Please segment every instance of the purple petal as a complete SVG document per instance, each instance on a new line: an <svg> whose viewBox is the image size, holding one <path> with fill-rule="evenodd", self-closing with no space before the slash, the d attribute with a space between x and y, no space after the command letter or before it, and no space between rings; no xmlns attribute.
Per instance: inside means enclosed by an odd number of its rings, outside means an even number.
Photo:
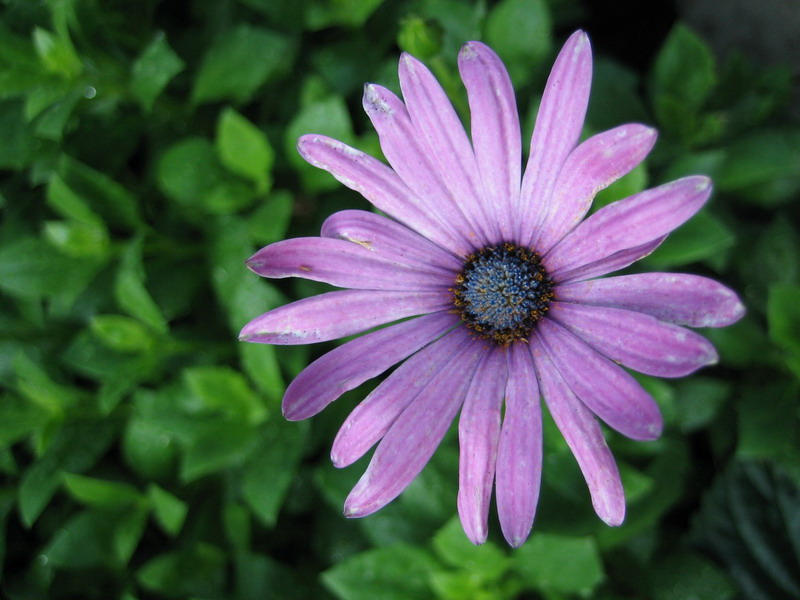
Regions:
<svg viewBox="0 0 800 600"><path fill-rule="evenodd" d="M569 388L545 352L540 349L538 340L533 339L531 349L539 377L541 390L551 415L571 450L583 474L590 492L594 509L598 516L610 526L618 526L623 522L626 510L624 492L616 462L606 443L600 426L589 410L580 402Z"/></svg>
<svg viewBox="0 0 800 600"><path fill-rule="evenodd" d="M561 284L577 281L599 276L622 269L649 255L665 240L667 236L663 236L644 244L616 252L611 255L575 268L560 272L556 280Z"/></svg>
<svg viewBox="0 0 800 600"><path fill-rule="evenodd" d="M340 287L377 290L446 290L453 282L453 278L439 272L432 272L429 268L418 266L411 267L363 246L342 240L317 237L287 239L271 244L261 249L247 261L247 267L261 276L272 278L299 277L327 283Z"/></svg>
<svg viewBox="0 0 800 600"><path fill-rule="evenodd" d="M734 291L711 279L695 275L663 273L645 273L570 283L556 287L556 295L559 300L599 306L608 306L643 312L664 321L695 327L723 327L738 321L745 313L744 306Z"/></svg>
<svg viewBox="0 0 800 600"><path fill-rule="evenodd" d="M421 135L415 128L403 102L389 90L379 85L367 84L364 89L362 105L379 135L382 151L396 172L417 197L424 199L426 209L455 237L463 237L467 248L475 249L483 244L464 214L464 209L453 200L459 196L452 195L437 167L435 159L425 146Z"/></svg>
<svg viewBox="0 0 800 600"><path fill-rule="evenodd" d="M466 88L470 107L472 140L476 159L486 196L485 200L492 206L493 217L498 223L499 239L489 240L495 243L514 239L514 215L519 200L521 168L521 139L519 117L512 84L504 65L495 52L483 43L474 41L465 44L459 53L458 62L460 74Z"/></svg>
<svg viewBox="0 0 800 600"><path fill-rule="evenodd" d="M485 213L481 202L482 186L474 154L464 128L447 96L431 72L420 61L405 52L401 57L399 65L399 80L404 99L419 139L452 197L456 199L471 228L467 233L483 244L496 234L493 220Z"/></svg>
<svg viewBox="0 0 800 600"><path fill-rule="evenodd" d="M248 323L241 331L239 337L241 341L286 345L314 343L331 340L362 332L373 327L411 316L446 310L452 306L452 295L449 291L429 292L343 290L326 293L287 304L263 314Z"/></svg>
<svg viewBox="0 0 800 600"><path fill-rule="evenodd" d="M682 377L702 367L718 362L718 355L710 342L698 334L673 324L663 322L649 315L617 308L553 302L547 316L556 320L605 356L635 371L661 377Z"/></svg>
<svg viewBox="0 0 800 600"><path fill-rule="evenodd" d="M498 515L504 537L512 547L519 547L527 538L532 527L538 501L542 462L542 428L538 386L532 359L528 347L516 342L508 349L508 382L506 392L505 413L498 447L496 481L496 495Z"/></svg>
<svg viewBox="0 0 800 600"><path fill-rule="evenodd" d="M582 31L577 31L570 36L561 50L550 72L537 116L530 147L530 156L523 176L520 199L518 241L528 246L535 235L544 216L543 212L564 161L575 146L580 136L588 104L592 74L592 57L590 44L587 35Z"/></svg>
<svg viewBox="0 0 800 600"><path fill-rule="evenodd" d="M426 239L405 226L378 214L360 210L344 210L333 214L324 221L321 230L321 235L325 237L343 239L360 245L395 262L411 266L424 266L430 270L434 268L454 277L462 269L462 260Z"/></svg>
<svg viewBox="0 0 800 600"><path fill-rule="evenodd" d="M659 409L652 397L623 369L591 348L575 336L549 318L543 318L537 325L537 333L545 351L571 389L586 407L602 419L611 427L628 437L637 440L653 440L660 436L663 425Z"/></svg>
<svg viewBox="0 0 800 600"><path fill-rule="evenodd" d="M282 406L284 416L290 420L306 419L318 413L344 393L357 387L367 380L376 376L403 360L440 336L459 322L458 316L445 312L439 312L396 324L364 335L348 342L325 354L306 367L291 383L286 390Z"/></svg>
<svg viewBox="0 0 800 600"><path fill-rule="evenodd" d="M656 140L657 134L655 130L638 124L627 124L593 136L582 143L570 153L556 181L553 193L548 198L538 233L533 239L533 245L541 253L545 253L567 233L580 223L590 208L593 199L598 192L629 172L641 162L651 150Z"/></svg>
<svg viewBox="0 0 800 600"><path fill-rule="evenodd" d="M349 517L362 517L377 511L398 496L420 472L430 458L443 437L462 403L479 360L487 351L484 345L470 339L462 327L456 330L463 339L461 347L452 355L448 364L436 374L435 379L424 388L396 420L378 446L367 469L349 495L345 502L345 515Z"/></svg>
<svg viewBox="0 0 800 600"><path fill-rule="evenodd" d="M459 422L459 473L458 512L466 535L475 544L485 543L488 533L488 517L500 431L502 403L508 377L505 351L496 347L486 357L478 368L467 393Z"/></svg>
<svg viewBox="0 0 800 600"><path fill-rule="evenodd" d="M711 193L711 180L702 176L691 176L634 195L602 208L583 222L556 245L546 256L546 264L549 272L557 281L563 281L564 274L574 269L608 257L620 251L643 245L666 235L685 222L701 208Z"/></svg>
<svg viewBox="0 0 800 600"><path fill-rule="evenodd" d="M331 457L333 464L340 468L348 466L357 460L384 436L396 419L417 396L424 389L437 378L442 370L465 343L470 343L465 328L459 327L413 355L402 364L366 397L349 415L340 429L333 443Z"/></svg>
<svg viewBox="0 0 800 600"><path fill-rule="evenodd" d="M320 135L305 135L298 139L298 151L306 161L314 166L330 172L335 178L346 186L358 192L376 207L442 247L460 255L468 254L470 250L464 248L464 243L456 238L439 222L428 214L418 198L408 188L393 170L374 158L339 141Z"/></svg>

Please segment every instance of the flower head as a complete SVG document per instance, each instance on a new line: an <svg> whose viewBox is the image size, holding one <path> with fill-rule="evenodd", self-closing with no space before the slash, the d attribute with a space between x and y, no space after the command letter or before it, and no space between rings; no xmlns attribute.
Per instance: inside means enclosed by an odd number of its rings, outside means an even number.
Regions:
<svg viewBox="0 0 800 600"><path fill-rule="evenodd" d="M550 73L536 120L526 168L523 173L519 118L509 76L497 55L480 41L464 44L458 62L471 110L471 141L439 83L422 63L406 53L400 58L399 75L404 101L382 86L367 84L363 102L391 167L336 140L319 135L304 135L297 144L303 157L358 192L389 217L354 209L335 213L322 225L321 237L284 240L261 249L247 263L252 270L265 277L302 277L346 288L298 301L262 314L242 329L241 340L274 344L301 344L332 340L405 319L345 343L309 365L287 388L282 409L289 420L309 418L350 389L402 362L348 417L333 443L332 460L339 468L353 463L378 442L369 466L345 502L346 515L367 516L397 497L424 467L459 411L460 472L457 506L466 535L476 544L485 541L493 485L503 534L513 547L522 544L531 531L538 499L542 461L541 396L571 449L586 480L596 513L611 526L624 520L625 502L619 474L597 419L636 441L657 439L662 430L661 414L654 400L623 367L655 376L680 377L718 360L709 341L685 327L720 327L738 320L745 310L735 293L713 280L693 275L656 273L599 278L645 257L704 205L712 190L709 178L688 177L630 196L585 217L595 194L640 164L655 143L655 130L630 123L579 141L589 97L592 65L588 37L579 30L563 46Z"/></svg>

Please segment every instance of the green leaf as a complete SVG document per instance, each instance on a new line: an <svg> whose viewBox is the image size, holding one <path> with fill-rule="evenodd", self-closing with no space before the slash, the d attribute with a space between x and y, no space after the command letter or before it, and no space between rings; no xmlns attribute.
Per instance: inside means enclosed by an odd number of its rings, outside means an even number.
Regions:
<svg viewBox="0 0 800 600"><path fill-rule="evenodd" d="M317 101L303 107L290 122L285 130L284 139L285 152L292 164L302 177L304 185L310 190L318 191L338 188L341 184L324 171L316 168L307 163L297 152L296 147L297 141L303 134L322 134L347 143L352 143L354 137L350 116L343 98L339 96L333 96L326 99Z"/></svg>
<svg viewBox="0 0 800 600"><path fill-rule="evenodd" d="M83 569L97 567L120 568L128 562L142 535L147 514L142 510L135 510L116 514L105 511L87 510L70 519L56 534L43 552L44 557L55 566L67 569Z"/></svg>
<svg viewBox="0 0 800 600"><path fill-rule="evenodd" d="M139 321L123 315L95 315L90 322L90 328L93 334L108 348L121 352L145 352L151 349L155 341L152 334Z"/></svg>
<svg viewBox="0 0 800 600"><path fill-rule="evenodd" d="M130 88L133 95L139 102L145 111L150 111L155 100L173 77L182 71L185 65L179 56L172 50L167 41L164 32L159 31L135 61L132 67Z"/></svg>
<svg viewBox="0 0 800 600"><path fill-rule="evenodd" d="M170 146L160 159L158 165L158 181L161 191L171 199L179 203L188 205L198 203L222 178L221 167L218 162L212 144L204 138L186 138Z"/></svg>
<svg viewBox="0 0 800 600"><path fill-rule="evenodd" d="M44 225L44 236L47 241L61 252L71 257L102 260L107 256L109 248L108 232L102 223L88 223L76 221L46 221Z"/></svg>
<svg viewBox="0 0 800 600"><path fill-rule="evenodd" d="M0 449L4 449L43 427L51 417L51 413L38 405L28 400L24 400L12 394L5 394L0 397Z"/></svg>
<svg viewBox="0 0 800 600"><path fill-rule="evenodd" d="M641 163L631 171L613 183L608 187L598 192L593 202L592 207L593 211L612 203L642 191L647 187L649 179L645 164Z"/></svg>
<svg viewBox="0 0 800 600"><path fill-rule="evenodd" d="M552 46L552 23L547 3L543 0L503 0L491 10L486 21L485 32L487 42L505 61L514 82L518 85L529 80L532 72L531 65L536 65L548 55Z"/></svg>
<svg viewBox="0 0 800 600"><path fill-rule="evenodd" d="M769 334L774 342L785 348L800 351L800 286L793 284L775 284L770 288L767 307L769 326Z"/></svg>
<svg viewBox="0 0 800 600"><path fill-rule="evenodd" d="M61 484L61 472L79 473L91 468L97 459L105 452L112 442L116 426L112 420L104 420L85 420L66 423L56 434L43 455L27 469L20 483L18 501L23 524L29 526L33 524Z"/></svg>
<svg viewBox="0 0 800 600"><path fill-rule="evenodd" d="M234 180L224 171L212 143L203 138L192 137L178 141L167 149L158 162L158 183L162 192L177 203L193 210L201 209L212 214L225 214L234 212L250 204L255 196L252 188L243 182Z"/></svg>
<svg viewBox="0 0 800 600"><path fill-rule="evenodd" d="M800 379L800 285L776 283L770 287L767 305L767 313L770 337L777 345L785 350L788 354L785 358L788 366L793 370L796 376Z"/></svg>
<svg viewBox="0 0 800 600"><path fill-rule="evenodd" d="M130 243L124 251L114 286L114 294L117 303L124 311L142 321L160 333L167 333L167 324L159 308L147 290L144 284L145 277L141 257L141 240L137 239Z"/></svg>
<svg viewBox="0 0 800 600"><path fill-rule="evenodd" d="M308 434L308 427L306 422L287 422L282 419L277 418L266 422L260 433L261 443L253 452L244 467L242 482L242 496L256 517L267 527L274 526L280 509L300 461Z"/></svg>
<svg viewBox="0 0 800 600"><path fill-rule="evenodd" d="M720 353L722 363L741 368L750 368L755 365L771 365L779 362L778 352L767 336L761 325L751 315L746 315L740 321L728 327L708 330L707 335Z"/></svg>
<svg viewBox="0 0 800 600"><path fill-rule="evenodd" d="M110 225L114 225L129 229L135 228L141 224L138 199L126 189L106 174L96 170L66 155L62 155L58 160L57 173L63 180L64 184L83 200Z"/></svg>
<svg viewBox="0 0 800 600"><path fill-rule="evenodd" d="M152 482L148 487L147 494L152 506L153 514L157 522L163 531L172 537L176 536L180 531L183 526L188 510L186 503L162 488Z"/></svg>
<svg viewBox="0 0 800 600"><path fill-rule="evenodd" d="M530 539L522 546L516 550L512 557L515 569L527 585L544 592L573 593L588 596L605 578L602 562L594 539L589 537L570 537L534 532Z"/></svg>
<svg viewBox="0 0 800 600"><path fill-rule="evenodd" d="M162 427L150 419L139 416L134 416L128 422L122 438L122 446L123 456L127 465L143 478L152 479L159 479L164 478L171 473L177 460L177 446L174 440L169 436L164 434Z"/></svg>
<svg viewBox="0 0 800 600"><path fill-rule="evenodd" d="M124 509L141 504L144 498L134 487L127 483L103 480L65 472L62 477L66 490L75 500L89 507L108 510Z"/></svg>
<svg viewBox="0 0 800 600"><path fill-rule="evenodd" d="M83 90L73 90L59 98L38 116L33 126L33 132L37 137L55 141L60 141L71 116L76 106L83 96Z"/></svg>
<svg viewBox="0 0 800 600"><path fill-rule="evenodd" d="M0 131L4 132L3 144L0 144L0 168L18 170L26 166L31 158L36 142L23 115L23 106L18 100L0 102ZM0 70L0 90L2 87L3 74Z"/></svg>
<svg viewBox="0 0 800 600"><path fill-rule="evenodd" d="M654 600L732 600L736 595L736 591L729 577L711 561L700 553L688 551L684 553L674 554L659 563L652 572L652 592Z"/></svg>
<svg viewBox="0 0 800 600"><path fill-rule="evenodd" d="M452 517L444 527L437 532L433 539L433 547L439 557L450 566L462 569L472 574L481 582L498 580L509 567L510 563L508 558L497 546L490 542L477 546L471 543L464 533L458 517Z"/></svg>
<svg viewBox="0 0 800 600"><path fill-rule="evenodd" d="M93 224L101 224L102 221L85 200L71 190L62 178L57 173L52 175L47 185L47 192L46 199L49 206L62 217L82 223Z"/></svg>
<svg viewBox="0 0 800 600"><path fill-rule="evenodd" d="M378 7L383 0L310 0L306 7L305 20L307 28L311 30L317 30L336 25L355 27L361 26Z"/></svg>
<svg viewBox="0 0 800 600"><path fill-rule="evenodd" d="M719 261L723 252L735 243L734 233L721 221L706 210L702 210L686 223L673 232L661 246L644 260L645 264L657 269L674 268L698 261L709 260Z"/></svg>
<svg viewBox="0 0 800 600"><path fill-rule="evenodd" d="M725 160L716 172L715 183L720 190L732 192L741 197L763 206L772 206L795 197L795 193L800 185L800 132L792 129L781 131L761 131L738 140L728 147ZM769 187L777 182L787 182L791 185L780 187ZM770 190L770 194L765 194L764 189Z"/></svg>
<svg viewBox="0 0 800 600"><path fill-rule="evenodd" d="M227 538L233 548L239 551L245 551L249 549L251 538L251 531L250 514L246 507L237 503L229 503L224 506L223 511L223 524Z"/></svg>
<svg viewBox="0 0 800 600"><path fill-rule="evenodd" d="M226 108L221 114L217 123L216 146L217 153L222 164L232 172L252 180L256 183L260 192L266 192L271 184L271 170L274 159L274 152L266 136L248 120L231 108Z"/></svg>
<svg viewBox="0 0 800 600"><path fill-rule="evenodd" d="M800 489L780 470L765 464L745 462L734 462L716 479L712 488L704 495L701 509L693 520L692 540L697 545L707 550L724 566L727 573L736 581L740 592L738 596L750 600L768 600L800 597L800 581L798 557L800 546L800 528L796 517L800 512Z"/></svg>
<svg viewBox="0 0 800 600"><path fill-rule="evenodd" d="M26 236L0 246L0 290L15 297L26 298L50 297L67 289L75 290L76 284L80 284L77 293L89 282L85 280L85 267L74 259L58 253L48 244L38 238Z"/></svg>
<svg viewBox="0 0 800 600"><path fill-rule="evenodd" d="M82 64L69 39L50 32L39 27L35 27L32 34L34 47L44 68L53 73L69 78L75 78L82 70Z"/></svg>
<svg viewBox="0 0 800 600"><path fill-rule="evenodd" d="M266 408L260 399L251 389L242 374L228 367L222 366L197 366L186 369L183 374L189 389L199 402L203 410L218 411L251 424L261 423L267 416Z"/></svg>
<svg viewBox="0 0 800 600"><path fill-rule="evenodd" d="M705 103L716 84L716 67L714 58L710 49L703 41L684 25L679 23L673 28L655 59L651 81L651 96L656 115L662 126L682 136L688 137L696 132L691 129L697 126L696 116Z"/></svg>
<svg viewBox="0 0 800 600"><path fill-rule="evenodd" d="M258 441L256 430L243 422L217 421L208 423L190 442L181 462L180 477L182 481L188 483L207 475L242 464L252 453Z"/></svg>
<svg viewBox="0 0 800 600"><path fill-rule="evenodd" d="M746 459L782 459L797 460L796 451L800 435L800 424L796 413L797 385L793 382L789 383L779 380L740 390L737 405L738 431L737 456ZM764 402L764 398L769 398L769 402Z"/></svg>
<svg viewBox="0 0 800 600"><path fill-rule="evenodd" d="M601 56L594 59L591 98L588 109L587 119L594 131L600 131L612 128L627 122L642 122L646 123L652 119L643 103L640 91L640 79L636 72L619 63Z"/></svg>
<svg viewBox="0 0 800 600"><path fill-rule="evenodd" d="M212 242L211 256L212 264L212 280L217 297L227 312L229 325L233 332L238 333L245 324L260 313L285 303L286 299L273 285L256 276L245 267L244 261L253 254L253 245L249 240L247 224L244 220L237 218L225 218L220 220L215 228L216 233Z"/></svg>
<svg viewBox="0 0 800 600"><path fill-rule="evenodd" d="M285 391L285 384L281 373L276 351L274 346L264 344L240 343L238 347L242 367L244 371L255 384L260 392L266 397L268 406L277 408Z"/></svg>
<svg viewBox="0 0 800 600"><path fill-rule="evenodd" d="M83 394L79 389L57 383L53 380L45 369L22 352L16 356L13 362L15 372L17 376L16 388L20 394L48 411L50 415L61 416L78 403Z"/></svg>
<svg viewBox="0 0 800 600"><path fill-rule="evenodd" d="M265 29L242 24L226 31L215 40L204 56L192 90L192 102L199 103L228 99L240 103L247 102L261 85L291 69L295 51L293 41L284 35Z"/></svg>
<svg viewBox="0 0 800 600"><path fill-rule="evenodd" d="M270 194L247 218L247 224L250 237L255 243L263 245L283 239L290 222L294 201L291 193L285 190L278 190Z"/></svg>
<svg viewBox="0 0 800 600"><path fill-rule="evenodd" d="M676 422L681 431L689 433L709 424L722 406L731 397L732 387L727 381L707 377L696 376L676 382L675 403L677 414Z"/></svg>
<svg viewBox="0 0 800 600"><path fill-rule="evenodd" d="M167 552L149 560L135 574L140 585L147 590L173 597L201 597L205 598L218 596L221 592L225 577L226 555L216 546L200 542L182 551Z"/></svg>
<svg viewBox="0 0 800 600"><path fill-rule="evenodd" d="M397 36L397 42L400 49L413 55L421 60L426 61L439 54L442 48L442 30L435 21L427 21L417 16L412 16L405 17L400 23L399 30Z"/></svg>
<svg viewBox="0 0 800 600"><path fill-rule="evenodd" d="M321 577L324 584L340 600L373 600L377 598L384 600L407 600L411 598L430 598L431 592L428 581L432 573L439 567L431 555L421 549L405 545L397 545L389 547L371 550L346 559L323 573Z"/></svg>

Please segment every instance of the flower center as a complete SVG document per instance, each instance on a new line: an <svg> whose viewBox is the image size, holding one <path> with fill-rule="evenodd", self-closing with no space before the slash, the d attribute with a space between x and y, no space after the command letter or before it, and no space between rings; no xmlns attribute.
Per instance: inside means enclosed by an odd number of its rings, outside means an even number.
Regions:
<svg viewBox="0 0 800 600"><path fill-rule="evenodd" d="M536 322L544 316L553 297L552 281L541 264L540 257L532 250L509 243L504 243L493 246L488 246L468 256L452 290L456 307L466 325L483 338L492 340L499 345L507 345L516 340L527 340Z"/></svg>

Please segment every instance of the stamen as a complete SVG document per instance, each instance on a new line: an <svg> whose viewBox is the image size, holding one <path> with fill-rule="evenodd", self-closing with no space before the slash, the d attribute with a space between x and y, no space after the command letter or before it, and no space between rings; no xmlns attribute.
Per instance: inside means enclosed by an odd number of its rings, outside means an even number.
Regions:
<svg viewBox="0 0 800 600"><path fill-rule="evenodd" d="M527 341L535 325L545 314L553 297L552 282L541 263L540 257L533 250L508 243L486 247L468 256L461 272L457 277L453 289L454 304L465 324L481 338L490 339L500 345L507 345L514 341Z"/></svg>

